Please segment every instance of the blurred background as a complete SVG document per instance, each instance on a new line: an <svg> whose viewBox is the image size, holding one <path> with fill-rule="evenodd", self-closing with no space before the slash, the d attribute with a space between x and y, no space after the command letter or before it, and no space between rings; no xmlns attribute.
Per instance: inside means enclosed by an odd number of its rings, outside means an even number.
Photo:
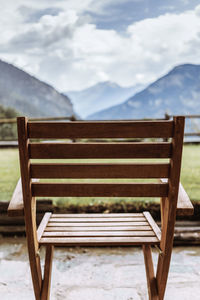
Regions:
<svg viewBox="0 0 200 300"><path fill-rule="evenodd" d="M38 1L30 0L0 0L1 14L0 29L0 234L6 238L0 240L0 269L3 276L0 280L0 292L6 300L10 300L7 290L7 282L14 282L10 273L3 272L8 269L8 261L17 260L24 261L24 239L18 240L19 246L13 246L13 238L7 239L7 235L24 235L24 218L8 218L7 207L19 177L18 145L17 141L16 116L24 115L34 120L65 120L69 121L82 120L111 120L170 119L175 115L186 115L186 123L181 180L195 207L195 214L189 221L178 220L176 227L175 240L177 244L200 245L200 239L200 116L200 5L198 0L167 0L163 1L153 0L42 0ZM135 199L81 199L51 199L38 201L37 221L40 222L45 210L60 212L131 212L149 209L154 217L159 222L160 215L158 199L139 200ZM174 268L176 287L183 287L191 278L191 287L199 300L195 285L198 281L197 260L200 251L196 248L189 248L187 255L181 247L176 258L185 257L188 263L185 269L175 263ZM187 300L192 291L187 289L182 294L182 300ZM23 287L24 272L20 278ZM180 280L179 274L187 272ZM19 299L27 299L27 293L24 292L24 298Z"/></svg>

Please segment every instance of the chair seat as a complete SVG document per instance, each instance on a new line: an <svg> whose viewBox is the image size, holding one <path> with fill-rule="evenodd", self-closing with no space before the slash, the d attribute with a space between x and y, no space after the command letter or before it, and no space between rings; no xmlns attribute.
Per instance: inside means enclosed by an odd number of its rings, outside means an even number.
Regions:
<svg viewBox="0 0 200 300"><path fill-rule="evenodd" d="M143 213L119 214L56 214L46 213L44 216L38 229L38 240L40 245L45 245L49 244L67 246L97 246L128 245L159 244L161 235L159 228L148 211Z"/></svg>
<svg viewBox="0 0 200 300"><path fill-rule="evenodd" d="M44 216L38 229L38 240L40 245L45 245L49 244L67 246L101 246L124 245L128 245L159 244L161 235L159 228L148 211L143 213L119 214L56 214L46 213Z"/></svg>

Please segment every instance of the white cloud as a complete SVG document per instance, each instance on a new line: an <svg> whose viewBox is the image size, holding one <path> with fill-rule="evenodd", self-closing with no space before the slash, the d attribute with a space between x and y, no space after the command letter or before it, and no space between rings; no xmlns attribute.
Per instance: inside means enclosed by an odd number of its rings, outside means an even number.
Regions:
<svg viewBox="0 0 200 300"><path fill-rule="evenodd" d="M146 19L130 25L124 35L112 30L106 30L98 29L95 24L91 24L84 16L84 11L91 9L96 10L98 5L91 7L93 0L52 1L52 4L45 0L41 1L29 1L30 11L36 13L41 10L50 14L39 16L37 22L31 19L28 23L29 11L26 0L15 1L7 0L2 9L2 16L0 23L2 30L0 42L0 57L30 72L39 78L50 83L61 90L82 89L103 80L109 80L125 86L141 83L148 84L168 71L171 67L185 62L200 63L199 49L200 43L200 5L196 9L177 14L167 13L156 18ZM59 8L55 14L51 15L51 9L44 10L51 7ZM22 15L20 8L26 5L26 15ZM101 7L106 3L102 2Z"/></svg>

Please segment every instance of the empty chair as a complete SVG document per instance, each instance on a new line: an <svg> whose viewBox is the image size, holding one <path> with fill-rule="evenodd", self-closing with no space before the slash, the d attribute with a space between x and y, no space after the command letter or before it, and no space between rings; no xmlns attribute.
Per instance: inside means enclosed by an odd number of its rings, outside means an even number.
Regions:
<svg viewBox="0 0 200 300"><path fill-rule="evenodd" d="M32 122L24 117L19 117L17 121L21 174L21 178L14 193L8 209L9 215L19 215L24 214L28 249L33 285L36 300L44 300L49 299L52 261L54 246L113 246L140 245L143 249L147 280L149 299L154 300L160 300L164 299L173 243L176 214L187 215L193 214L193 207L186 193L180 183L180 175L184 128L184 117L176 117L171 121L124 121L86 122L82 121L68 122ZM149 212L136 213L88 214L57 214L46 212L38 228L36 224L36 197L159 197L161 206L161 231ZM159 247L157 270L154 275L151 251L152 246ZM46 251L44 277L42 277L39 248L45 245ZM69 139L88 139L88 142L70 142ZM89 179L86 183L79 179ZM95 140L103 138L104 142ZM104 140L109 138L109 143ZM74 178L74 182L68 180Z"/></svg>

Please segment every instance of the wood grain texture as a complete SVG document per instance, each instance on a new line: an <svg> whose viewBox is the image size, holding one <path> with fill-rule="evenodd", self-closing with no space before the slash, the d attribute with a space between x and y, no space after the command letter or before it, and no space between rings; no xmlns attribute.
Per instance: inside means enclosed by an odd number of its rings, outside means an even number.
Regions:
<svg viewBox="0 0 200 300"><path fill-rule="evenodd" d="M164 197L168 195L168 184L148 183L90 183L32 183L32 195L39 197L47 197L51 196L58 197L104 197Z"/></svg>
<svg viewBox="0 0 200 300"><path fill-rule="evenodd" d="M57 214L53 213L52 216L52 218L62 218L64 217L69 219L72 218L77 218L75 219L84 218L90 218L88 219L97 218L118 218L125 217L123 218L136 217L143 217L143 213L85 213L73 214L75 213L69 214Z"/></svg>
<svg viewBox="0 0 200 300"><path fill-rule="evenodd" d="M173 136L173 121L107 121L100 121L96 122L92 121L88 122L76 121L74 122L28 122L28 132L30 138L64 138L68 138L72 139L79 138L146 138L150 137L155 138L168 138Z"/></svg>
<svg viewBox="0 0 200 300"><path fill-rule="evenodd" d="M133 164L131 163L116 163L102 164L90 163L80 164L76 163L72 164L44 163L37 164L31 164L30 167L31 177L34 178L169 178L170 165L166 163L150 163L152 164L138 163Z"/></svg>
<svg viewBox="0 0 200 300"><path fill-rule="evenodd" d="M170 158L172 144L167 142L159 143L110 143L105 143L47 143L35 143L29 144L29 152L30 158L35 159L60 159L91 158L111 158L115 159L130 158Z"/></svg>
<svg viewBox="0 0 200 300"><path fill-rule="evenodd" d="M23 216L24 214L24 207L22 191L22 187L21 178L20 178L17 184L8 207L8 216Z"/></svg>
<svg viewBox="0 0 200 300"><path fill-rule="evenodd" d="M52 214L53 213L45 213L45 214L37 230L37 236L38 242L42 236L45 229L47 225Z"/></svg>
<svg viewBox="0 0 200 300"><path fill-rule="evenodd" d="M8 207L8 216L15 217L24 216L24 204L23 200L22 185L21 179L20 177L17 184ZM35 178L36 179L32 179L33 182L37 182L40 180Z"/></svg>
<svg viewBox="0 0 200 300"><path fill-rule="evenodd" d="M111 226L109 227L116 226L122 226L120 227L129 226L147 226L150 224L146 221L141 222L103 222L101 223L97 222L91 223L93 222L88 223L90 222L85 223L87 222L77 223L78 222L73 223L63 222L62 223L58 222L51 222L51 219L49 223L48 222L48 227L64 227L62 226L80 227L78 226L83 227L93 226L100 227L104 227Z"/></svg>
<svg viewBox="0 0 200 300"><path fill-rule="evenodd" d="M179 183L179 187L178 196L177 206L176 215L179 216L190 216L194 214L194 208L192 203L188 195L184 189L181 183ZM169 181L161 177L160 182L164 183L166 183Z"/></svg>
<svg viewBox="0 0 200 300"><path fill-rule="evenodd" d="M146 219L143 215L143 217L129 217L121 218L117 217L109 218L89 218L67 218L69 217L57 218L51 217L51 222L59 222L57 223L64 222L70 223L73 222L78 223L82 222L86 223L97 222L95 223L113 222L142 222L146 221Z"/></svg>
<svg viewBox="0 0 200 300"><path fill-rule="evenodd" d="M161 240L161 233L160 229L152 217L150 213L146 211L147 212L143 212L144 215L149 224L154 232L158 239L159 240Z"/></svg>
<svg viewBox="0 0 200 300"><path fill-rule="evenodd" d="M46 227L45 232L78 232L85 231L83 232L98 231L96 232L111 231L113 232L118 231L152 231L152 228L148 225L144 225L136 226L130 225L132 226L106 226L102 227L94 226L87 226L81 227L77 226L77 227L68 226L56 227L58 226L53 227L49 226Z"/></svg>
<svg viewBox="0 0 200 300"><path fill-rule="evenodd" d="M77 246L112 246L116 245L120 246L127 245L134 245L149 244L158 245L159 243L158 239L155 237L94 237L76 237L78 238L73 237L67 238L58 237L54 238L41 238L40 240L40 244L43 245L47 245L49 244L54 245Z"/></svg>
<svg viewBox="0 0 200 300"><path fill-rule="evenodd" d="M190 216L194 214L194 208L192 204L188 195L184 189L181 183L179 185L178 201L177 204L177 215L182 216Z"/></svg>
<svg viewBox="0 0 200 300"><path fill-rule="evenodd" d="M154 232L150 231L125 231L121 230L122 231L85 231L87 232L79 231L62 232L58 231L58 232L53 231L49 232L45 232L43 233L43 237L86 237L110 237L114 236L118 237L129 236L127 237L141 236L139 237L146 236L150 236L154 237L155 236Z"/></svg>
<svg viewBox="0 0 200 300"><path fill-rule="evenodd" d="M55 246L49 245L47 246L46 247L45 263L44 270L44 277L42 287L41 296L41 300L49 300L50 298L50 291L51 279L52 267L52 263L54 247Z"/></svg>
<svg viewBox="0 0 200 300"><path fill-rule="evenodd" d="M156 276L159 296L159 300L163 300L164 298L168 275L170 263L173 244L174 235L174 231L176 216L176 211L178 198L180 175L181 163L183 142L184 132L184 117L173 117L174 125L174 135L172 139L172 156L170 162L171 165L169 181L169 192L168 197L165 198L162 226L162 237L160 245L163 255L159 255L157 267L157 272Z"/></svg>
<svg viewBox="0 0 200 300"><path fill-rule="evenodd" d="M31 271L34 290L36 300L40 300L41 291L42 283L42 275L39 255L37 255L39 246L37 239L36 214L36 204L35 199L32 195L31 190L30 164L30 162L28 150L28 146L29 142L27 132L27 118L19 117L17 118L18 138L19 147L20 165L21 173L22 187L24 206L25 221L27 241L29 259Z"/></svg>
<svg viewBox="0 0 200 300"><path fill-rule="evenodd" d="M149 300L159 300L158 293L156 278L155 279L153 263L151 250L151 246L149 245L143 245L143 250L145 265L146 272L147 284L148 290Z"/></svg>

